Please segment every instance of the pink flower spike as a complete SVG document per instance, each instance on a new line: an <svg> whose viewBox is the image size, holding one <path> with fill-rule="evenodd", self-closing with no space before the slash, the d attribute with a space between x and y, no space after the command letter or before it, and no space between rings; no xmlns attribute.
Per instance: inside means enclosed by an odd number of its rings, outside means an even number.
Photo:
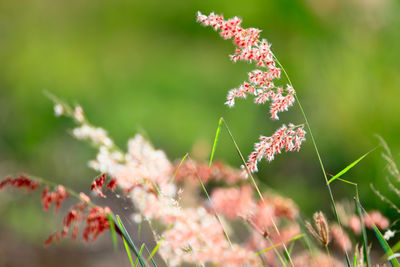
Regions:
<svg viewBox="0 0 400 267"><path fill-rule="evenodd" d="M234 63L240 60L255 64L261 68L248 73L249 77L249 82L229 91L227 97L225 104L230 107L234 106L236 98L246 98L247 93L255 96L254 102L258 104L263 104L271 100L270 109L270 117L275 120L279 119L278 113L286 110L293 105L295 92L291 86L287 86L286 91L279 87L275 87L273 83L273 79L279 79L281 75L281 69L276 67L274 55L271 50L271 45L265 40L260 38L260 30L253 28L242 28L241 25L242 20L237 17L232 18L228 20L224 20L223 16L212 13L207 17L199 12L196 20L205 26L210 26L217 30L224 39L233 39L233 42L236 47L234 54L229 57Z"/></svg>
<svg viewBox="0 0 400 267"><path fill-rule="evenodd" d="M302 142L305 140L305 132L302 125L297 128L293 125L289 123L289 127L284 125L279 129L270 137L260 136L260 142L254 145L255 149L249 156L247 166L250 172L257 172L257 163L263 158L269 161L273 161L275 154L280 154L282 150L288 151L292 151L299 150Z"/></svg>

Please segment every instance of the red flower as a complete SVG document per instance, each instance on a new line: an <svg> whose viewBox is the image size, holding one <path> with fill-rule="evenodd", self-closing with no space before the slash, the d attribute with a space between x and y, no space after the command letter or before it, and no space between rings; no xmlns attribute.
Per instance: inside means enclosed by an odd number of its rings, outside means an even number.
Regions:
<svg viewBox="0 0 400 267"><path fill-rule="evenodd" d="M112 211L107 207L104 208L96 206L98 207L93 207L90 211L88 216L86 218L86 226L83 232L83 237L85 241L89 241L91 238L94 242L95 241L99 234L106 230L110 229L109 219L108 221L107 215Z"/></svg>
<svg viewBox="0 0 400 267"><path fill-rule="evenodd" d="M106 180L106 175L104 172L101 176L93 181L91 187L91 191L95 190L98 194L100 196L104 198L106 198L106 197L101 190ZM107 188L111 188L112 192L116 185L116 183L115 179L113 179L107 184ZM112 185L112 189L111 187Z"/></svg>
<svg viewBox="0 0 400 267"><path fill-rule="evenodd" d="M117 185L117 181L114 177L113 179L111 179L108 183L106 187L107 188L109 189L113 192Z"/></svg>
<svg viewBox="0 0 400 267"><path fill-rule="evenodd" d="M42 194L42 203L45 211L47 211L51 205L51 203L56 202L54 210L57 211L61 204L65 199L69 197L69 195L66 190L64 186L60 185L58 185L56 191L52 192L49 192L49 190L48 186L45 187Z"/></svg>
<svg viewBox="0 0 400 267"><path fill-rule="evenodd" d="M24 188L32 191L38 188L40 184L39 182L31 179L22 174L19 175L19 176L15 178L11 177L8 177L4 180L0 182L0 189L1 189L7 185L8 185L15 188Z"/></svg>

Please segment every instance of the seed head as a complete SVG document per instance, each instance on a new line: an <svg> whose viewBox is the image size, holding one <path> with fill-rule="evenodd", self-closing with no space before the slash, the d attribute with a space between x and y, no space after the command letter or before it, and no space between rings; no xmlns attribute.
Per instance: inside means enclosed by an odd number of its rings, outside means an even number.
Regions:
<svg viewBox="0 0 400 267"><path fill-rule="evenodd" d="M311 223L307 221L306 224L307 229L309 230L311 234L325 246L327 246L328 245L330 241L330 237L328 224L326 219L323 213L321 212L317 212L313 214L314 223L316 228L316 232L315 230L311 224Z"/></svg>

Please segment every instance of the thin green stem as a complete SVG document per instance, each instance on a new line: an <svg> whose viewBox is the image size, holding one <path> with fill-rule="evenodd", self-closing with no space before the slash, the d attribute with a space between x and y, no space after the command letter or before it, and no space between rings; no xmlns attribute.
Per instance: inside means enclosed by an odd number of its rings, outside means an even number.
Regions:
<svg viewBox="0 0 400 267"><path fill-rule="evenodd" d="M311 127L307 117L301 104L297 96L297 94L294 95L296 101L305 121L310 137L311 135L311 140L319 161L328 190L335 217L340 227L342 226L337 210L334 198L328 179L322 160L317 146L316 142L312 133ZM289 76L283 66L274 54L274 57L279 66L280 66L288 81L290 86L294 88ZM349 257L347 251L345 251L346 261L346 262L349 267L351 266Z"/></svg>
<svg viewBox="0 0 400 267"><path fill-rule="evenodd" d="M326 252L328 256L329 260L331 258L330 253L328 246L329 245L325 245ZM333 265L330 266L333 267Z"/></svg>

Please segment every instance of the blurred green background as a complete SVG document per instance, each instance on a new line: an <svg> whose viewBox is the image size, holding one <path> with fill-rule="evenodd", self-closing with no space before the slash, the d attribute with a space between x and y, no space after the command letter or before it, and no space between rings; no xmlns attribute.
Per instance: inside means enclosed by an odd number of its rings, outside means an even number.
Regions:
<svg viewBox="0 0 400 267"><path fill-rule="evenodd" d="M78 190L87 190L94 173L87 168L87 161L94 157L96 151L72 138L68 131L73 125L68 119L54 117L52 103L42 94L45 89L66 100L81 104L90 120L95 124L104 127L121 147L125 147L126 141L137 132L145 130L155 147L165 150L171 159L180 158L194 147L199 158L209 153L220 115L225 118L245 156L250 153L260 134L269 135L283 123L304 123L296 105L280 116L280 121L270 121L267 106L254 105L251 99L239 101L232 110L223 105L228 90L241 84L255 66L244 63L233 64L228 57L234 50L231 41L225 41L215 32L196 23L196 11L222 13L228 18L237 15L243 18L243 26L263 29L262 36L272 43L272 48L288 72L308 116L328 174L334 174L379 143L374 134L383 135L397 159L400 152L400 110L399 99L400 77L400 3L395 0L320 0L176 1L138 1L26 0L10 1L0 0L0 173L2 177L19 172L25 172L48 178ZM294 199L307 216L319 208L329 212L329 200L321 171L309 139L300 152L280 155L271 163L261 162L259 177L265 184ZM38 193L35 197L8 190L0 193L0 228L11 232L23 242L41 243L53 228L60 227L59 218L41 211ZM368 184L372 183L394 201L399 200L387 189L385 165L378 149L344 177L360 184L361 198L367 209L378 209L394 219L398 215L372 193ZM242 164L226 132L222 131L216 157L236 166ZM348 185L333 184L336 199L352 199L354 189Z"/></svg>

